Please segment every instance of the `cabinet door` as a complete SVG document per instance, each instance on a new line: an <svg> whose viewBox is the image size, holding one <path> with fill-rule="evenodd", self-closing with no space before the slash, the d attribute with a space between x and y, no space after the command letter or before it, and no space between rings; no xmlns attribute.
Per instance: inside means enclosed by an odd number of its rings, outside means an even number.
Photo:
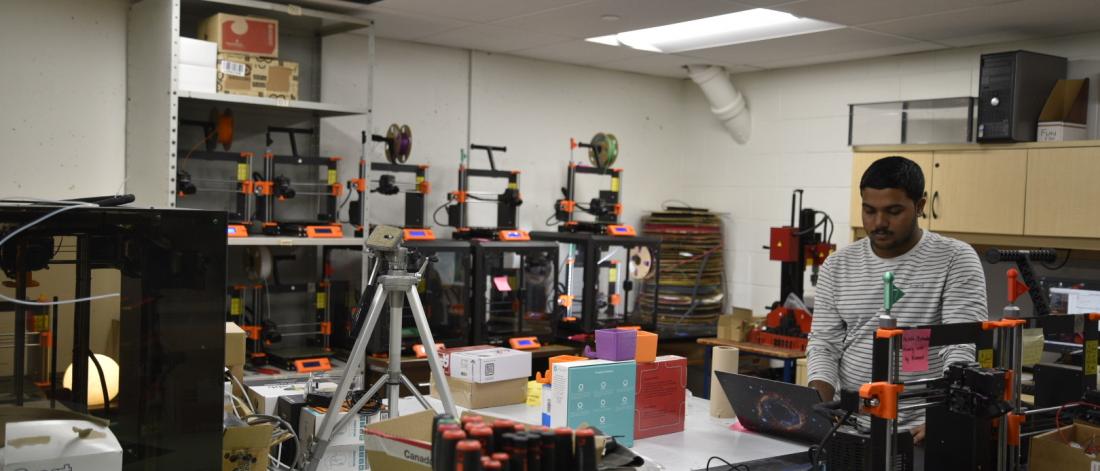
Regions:
<svg viewBox="0 0 1100 471"><path fill-rule="evenodd" d="M1025 235L1099 238L1100 234L1100 186L1096 182L1096 176L1100 174L1100 147L1033 149L1028 151L1026 194Z"/></svg>
<svg viewBox="0 0 1100 471"><path fill-rule="evenodd" d="M1027 167L1027 150L989 150L985 151L957 151L935 152L934 157L932 196L930 200L931 229L937 231L1019 235L1023 234L1025 187Z"/></svg>
<svg viewBox="0 0 1100 471"><path fill-rule="evenodd" d="M931 188L933 172L933 152L890 152L886 153L874 152L856 152L853 157L851 193L850 225L854 227L862 227L861 213L862 209L862 203L859 186L862 175L873 162L885 157L899 155L914 161L920 166L925 178L925 196L928 197ZM929 229L929 216L928 205L924 214L918 222L921 228Z"/></svg>

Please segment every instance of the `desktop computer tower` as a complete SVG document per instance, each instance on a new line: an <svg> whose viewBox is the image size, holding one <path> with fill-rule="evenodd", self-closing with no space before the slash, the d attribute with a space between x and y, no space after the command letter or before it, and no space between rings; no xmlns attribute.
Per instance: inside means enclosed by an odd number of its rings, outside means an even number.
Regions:
<svg viewBox="0 0 1100 471"><path fill-rule="evenodd" d="M1068 61L1064 58L1025 51L1012 51L981 55L977 141L982 142L1013 142L1036 141L1037 120L1049 94L1059 79L1066 79Z"/></svg>

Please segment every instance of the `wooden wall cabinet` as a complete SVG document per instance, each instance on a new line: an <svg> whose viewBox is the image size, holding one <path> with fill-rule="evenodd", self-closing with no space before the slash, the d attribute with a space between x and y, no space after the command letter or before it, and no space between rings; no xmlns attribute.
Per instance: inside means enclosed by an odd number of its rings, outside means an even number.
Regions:
<svg viewBox="0 0 1100 471"><path fill-rule="evenodd" d="M1100 238L1100 166L1100 147L1084 147L1078 148L1034 149L1028 151L1027 164L1026 205L1024 217L1024 231L1026 235L1045 236Z"/></svg>
<svg viewBox="0 0 1100 471"><path fill-rule="evenodd" d="M932 176L932 191L927 211L931 214L931 229L935 231L1023 235L1024 217L1023 211L1025 195L1027 164L1027 150L980 150L935 152Z"/></svg>

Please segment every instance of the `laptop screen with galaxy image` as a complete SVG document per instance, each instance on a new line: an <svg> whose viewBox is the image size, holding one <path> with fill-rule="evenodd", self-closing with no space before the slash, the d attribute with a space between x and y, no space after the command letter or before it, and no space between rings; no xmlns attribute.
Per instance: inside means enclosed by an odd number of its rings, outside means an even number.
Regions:
<svg viewBox="0 0 1100 471"><path fill-rule="evenodd" d="M832 425L826 417L814 411L813 406L821 402L819 394L812 388L750 376L715 371L717 378L741 424L748 430L807 443L817 443L830 432Z"/></svg>

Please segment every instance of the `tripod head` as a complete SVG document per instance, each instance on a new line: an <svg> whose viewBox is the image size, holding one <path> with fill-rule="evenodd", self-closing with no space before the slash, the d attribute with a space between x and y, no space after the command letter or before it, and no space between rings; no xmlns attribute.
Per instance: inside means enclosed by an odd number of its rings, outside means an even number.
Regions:
<svg viewBox="0 0 1100 471"><path fill-rule="evenodd" d="M370 233L365 244L367 250L373 252L377 255L386 257L392 274L399 271L405 273L409 251L403 244L403 229L393 226L379 225ZM430 263L437 261L436 257L424 257L423 261L415 274L417 278L422 277ZM373 281L374 275L369 278Z"/></svg>

